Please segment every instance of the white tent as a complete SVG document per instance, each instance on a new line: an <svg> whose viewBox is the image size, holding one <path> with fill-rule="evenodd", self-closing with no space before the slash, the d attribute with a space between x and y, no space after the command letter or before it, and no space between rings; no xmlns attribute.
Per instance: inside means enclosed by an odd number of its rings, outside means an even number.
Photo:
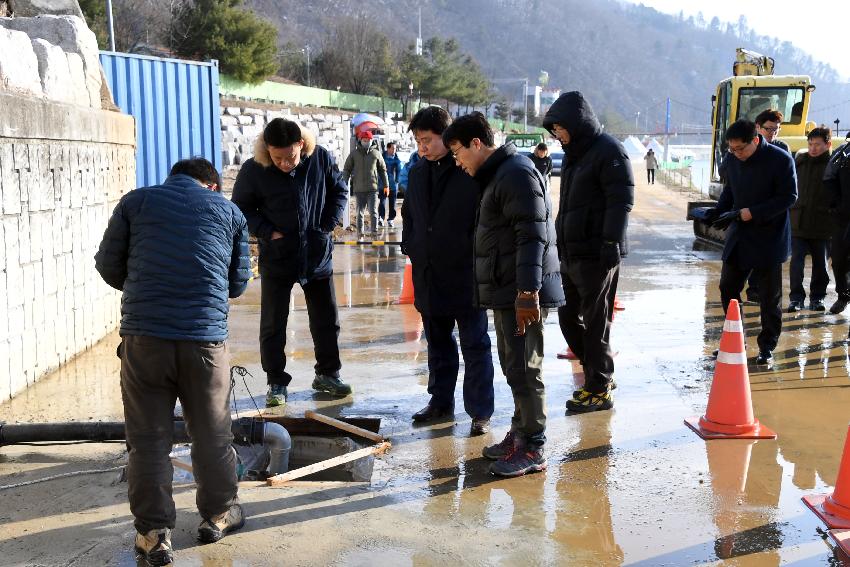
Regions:
<svg viewBox="0 0 850 567"><path fill-rule="evenodd" d="M664 147L654 138L652 138L647 145L647 150L651 148L657 156L659 160L663 159L664 153Z"/></svg>
<svg viewBox="0 0 850 567"><path fill-rule="evenodd" d="M636 136L629 136L624 140L623 144L630 159L634 161L635 160L643 159L647 151L647 150Z"/></svg>

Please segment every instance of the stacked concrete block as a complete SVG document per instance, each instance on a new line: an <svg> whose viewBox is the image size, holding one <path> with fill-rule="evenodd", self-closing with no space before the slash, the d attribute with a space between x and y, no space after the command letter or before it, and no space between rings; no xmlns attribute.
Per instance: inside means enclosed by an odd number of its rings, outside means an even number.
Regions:
<svg viewBox="0 0 850 567"><path fill-rule="evenodd" d="M39 96L43 95L42 84L39 75L39 63L28 35L19 31L2 27L2 19L0 19L0 90Z"/></svg>

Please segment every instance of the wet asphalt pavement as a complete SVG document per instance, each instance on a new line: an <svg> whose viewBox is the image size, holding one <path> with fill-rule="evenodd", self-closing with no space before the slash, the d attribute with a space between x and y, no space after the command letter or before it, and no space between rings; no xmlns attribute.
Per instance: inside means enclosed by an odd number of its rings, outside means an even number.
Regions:
<svg viewBox="0 0 850 567"><path fill-rule="evenodd" d="M294 294L287 349L288 369L295 378L284 414L296 416L311 408L333 416L380 416L383 432L393 443L393 450L377 462L371 484L304 484L282 489L247 487L240 492L250 519L245 529L212 546L198 547L191 538L196 522L192 485L177 486L178 526L174 540L179 565L714 565L843 565L819 533L822 524L799 500L806 493L832 492L850 417L850 386L846 316L809 312L783 315L783 332L771 371L750 366L754 414L778 433L778 440L705 442L690 431L682 419L704 412L723 320L717 288L720 264L719 250L699 250L685 217L685 197L661 186L639 186L630 231L632 252L623 265L618 296L627 309L617 313L612 333L618 386L614 411L565 416L564 403L583 379L580 365L554 357L566 347L553 312L545 323L548 426L547 472L505 481L490 476L480 448L502 438L510 421L513 398L498 369L492 433L471 439L458 388L455 421L414 428L408 418L426 403L427 361L420 320L412 305L394 305L400 291L405 260L396 246L336 247L335 280L341 318L342 377L353 385L354 395L339 401L311 392L313 352L301 290ZM132 526L123 486L106 473L4 491L0 527L0 565L134 564L131 551ZM0 416L10 422L122 419L115 334L0 407ZM0 450L0 485L122 461L120 444L64 447L6 447ZM240 410L263 402L265 388L257 350L259 282L255 281L231 309L231 363L245 366L254 376L235 388ZM744 306L748 356L757 354L758 307Z"/></svg>

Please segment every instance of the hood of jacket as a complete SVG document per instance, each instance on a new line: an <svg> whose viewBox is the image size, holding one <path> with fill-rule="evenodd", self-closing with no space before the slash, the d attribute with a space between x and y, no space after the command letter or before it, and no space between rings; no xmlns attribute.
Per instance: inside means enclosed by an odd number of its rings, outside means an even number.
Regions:
<svg viewBox="0 0 850 567"><path fill-rule="evenodd" d="M578 160L587 150L602 132L602 128L590 104L579 91L572 91L563 94L556 100L544 116L543 127L554 135L554 125L557 124L566 129L570 136L570 144L561 144L565 152L565 158L572 162Z"/></svg>
<svg viewBox="0 0 850 567"><path fill-rule="evenodd" d="M259 135L254 144L254 153L253 157L256 162L265 167L268 167L273 165L267 146L263 139L263 134ZM315 151L316 145L316 137L312 131L299 124L301 132L301 138L303 142L302 157L309 157Z"/></svg>

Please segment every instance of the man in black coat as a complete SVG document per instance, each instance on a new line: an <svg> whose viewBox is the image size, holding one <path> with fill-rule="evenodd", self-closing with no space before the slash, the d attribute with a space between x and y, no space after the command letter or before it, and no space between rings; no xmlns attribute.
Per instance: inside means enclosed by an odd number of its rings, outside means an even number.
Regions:
<svg viewBox="0 0 850 567"><path fill-rule="evenodd" d="M415 422L425 422L454 415L454 394L459 368L458 346L453 333L456 323L464 362L464 409L472 419L470 435L480 435L489 430L489 421L494 409L493 366L486 310L473 306L473 235L478 196L478 185L457 166L440 138L451 120L447 112L440 107L429 107L419 111L412 119L409 128L414 134L423 157L410 169L402 213L403 223L402 246L412 265L416 307L422 317L428 348L429 383L428 390L431 398L427 406L412 416Z"/></svg>
<svg viewBox="0 0 850 567"><path fill-rule="evenodd" d="M245 215L251 233L257 237L259 244L259 267L261 279L260 350L262 364L269 386L266 401L267 408L286 403L287 388L292 378L286 371L285 344L291 289L298 282L304 291L316 359L314 389L342 397L351 393L351 388L338 378L341 367L338 342L340 328L332 273L332 231L341 220L348 193L348 189L331 154L316 143L311 131L289 120L278 118L269 122L255 145L254 157L243 163L236 180L232 199Z"/></svg>
<svg viewBox="0 0 850 567"><path fill-rule="evenodd" d="M585 383L566 404L568 410L579 412L606 410L613 407L611 391L614 367L609 338L621 258L626 254L626 234L628 219L634 200L634 182L631 164L622 143L604 133L590 105L578 91L562 94L547 112L543 124L562 144L565 152L565 166L561 169L560 204L556 226L560 266L566 301L565 307L559 311L560 322L569 346L584 366Z"/></svg>
<svg viewBox="0 0 850 567"><path fill-rule="evenodd" d="M475 224L474 251L474 296L477 307L493 309L500 364L513 394L515 409L510 430L502 442L484 449L482 455L494 461L489 471L499 476L517 476L546 469L546 460L543 452L546 419L544 386L542 372L543 350L543 320L547 308L556 308L564 304L559 274L551 205L545 181L529 159L519 154L513 144L495 147L493 132L482 113L474 112L455 120L443 134L443 141L463 170L475 179L480 188L480 202Z"/></svg>
<svg viewBox="0 0 850 567"><path fill-rule="evenodd" d="M772 353L776 346L781 332L782 265L789 257L791 245L791 234L788 210L797 200L797 181L794 161L790 154L770 144L756 132L756 124L742 118L730 125L725 134L729 151L722 164L725 174L725 185L716 207L710 210L707 218L718 228L723 229L727 226L720 283L721 298L725 313L732 298L740 301L740 294L748 277L754 272L758 280L762 327L758 337L759 353L755 363L768 366L773 360Z"/></svg>
<svg viewBox="0 0 850 567"><path fill-rule="evenodd" d="M850 303L850 241L848 237L850 233L850 142L846 142L834 152L825 170L823 179L824 185L830 196L830 211L833 216L833 231L830 242L830 249L832 260L832 267L838 298L830 308L830 312L836 314L843 312Z"/></svg>

